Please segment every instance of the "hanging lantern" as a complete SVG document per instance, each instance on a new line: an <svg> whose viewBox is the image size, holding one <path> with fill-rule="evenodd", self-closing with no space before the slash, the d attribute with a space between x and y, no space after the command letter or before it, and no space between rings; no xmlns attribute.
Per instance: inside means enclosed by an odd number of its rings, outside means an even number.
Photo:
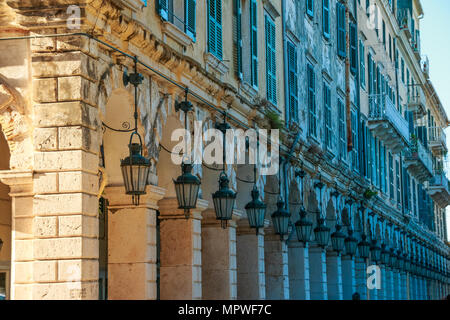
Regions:
<svg viewBox="0 0 450 320"><path fill-rule="evenodd" d="M328 244L330 233L330 228L325 225L325 219L319 217L317 226L314 230L315 238L315 240L320 247L325 248Z"/></svg>
<svg viewBox="0 0 450 320"><path fill-rule="evenodd" d="M361 238L363 239L359 242L358 247L359 256L364 259L367 259L369 256L370 247L370 243L366 240L367 238L367 237L364 233Z"/></svg>
<svg viewBox="0 0 450 320"><path fill-rule="evenodd" d="M280 239L284 239L283 238L284 235L288 234L288 230L290 214L289 213L285 208L283 199L280 196L277 203L277 210L271 215L273 226L275 233L276 234L280 235Z"/></svg>
<svg viewBox="0 0 450 320"><path fill-rule="evenodd" d="M250 228L256 228L256 234L258 234L260 228L264 228L264 220L265 216L266 206L259 198L259 192L255 184L251 193L252 200L245 206Z"/></svg>
<svg viewBox="0 0 450 320"><path fill-rule="evenodd" d="M140 195L146 194L146 190L147 181L150 169L150 160L142 156L142 143L140 135L136 131L131 134L129 148L129 156L121 160L121 169L126 192L127 195L132 195L132 200L134 205L138 205ZM132 139L135 134L139 137L140 143L132 143Z"/></svg>
<svg viewBox="0 0 450 320"><path fill-rule="evenodd" d="M184 209L187 218L189 214L189 210L195 208L197 203L198 195L201 183L199 178L191 173L192 169L192 164L186 163L183 162L181 166L182 170L182 174L174 181L176 195L178 201L179 209Z"/></svg>
<svg viewBox="0 0 450 320"><path fill-rule="evenodd" d="M357 240L353 235L353 230L351 229L350 228L348 232L348 236L345 240L345 250L346 254L352 257L356 255L358 241Z"/></svg>
<svg viewBox="0 0 450 320"><path fill-rule="evenodd" d="M390 260L390 253L388 249L387 248L386 244L382 244L382 248L380 258L381 256L381 263L387 266L389 264Z"/></svg>
<svg viewBox="0 0 450 320"><path fill-rule="evenodd" d="M221 226L226 229L227 221L232 219L232 215L234 207L236 196L235 192L229 188L229 180L225 172L221 172L219 180L219 190L215 192L212 196L215 211L216 215L216 219L221 221Z"/></svg>
<svg viewBox="0 0 450 320"><path fill-rule="evenodd" d="M336 225L336 231L331 234L331 241L333 250L337 252L338 253L342 252L344 250L345 240L345 234L343 234L340 230L343 228L339 225Z"/></svg>
<svg viewBox="0 0 450 320"><path fill-rule="evenodd" d="M295 224L295 225L298 241L302 242L305 244L310 241L312 231L313 227L313 223L307 217L306 211L302 205L300 209L300 218Z"/></svg>
<svg viewBox="0 0 450 320"><path fill-rule="evenodd" d="M374 240L372 241L372 245L370 248L370 257L373 262L379 262L381 259L381 249L378 245L376 240Z"/></svg>

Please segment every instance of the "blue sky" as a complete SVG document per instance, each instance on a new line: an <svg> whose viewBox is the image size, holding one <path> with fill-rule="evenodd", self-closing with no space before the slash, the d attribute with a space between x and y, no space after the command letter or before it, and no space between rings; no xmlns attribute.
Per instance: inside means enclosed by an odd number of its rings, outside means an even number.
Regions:
<svg viewBox="0 0 450 320"><path fill-rule="evenodd" d="M430 60L430 78L448 115L450 115L450 33L450 1L446 0L421 0L424 12L420 27L421 33L422 55L427 55ZM450 232L450 211L447 207L447 238L449 238ZM447 140L447 144L450 150L450 127L446 129ZM449 167L447 162L447 170Z"/></svg>

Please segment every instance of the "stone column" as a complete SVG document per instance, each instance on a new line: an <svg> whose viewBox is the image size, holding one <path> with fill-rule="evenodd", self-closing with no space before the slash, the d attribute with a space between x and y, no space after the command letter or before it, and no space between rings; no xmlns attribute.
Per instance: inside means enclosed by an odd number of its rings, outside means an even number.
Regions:
<svg viewBox="0 0 450 320"><path fill-rule="evenodd" d="M400 277L399 272L397 269L393 269L392 273L393 275L393 284L394 288L393 292L394 296L393 295L393 300L400 300Z"/></svg>
<svg viewBox="0 0 450 320"><path fill-rule="evenodd" d="M356 286L356 290L360 295L360 299L363 300L367 300L367 270L366 263L363 259L359 258L356 258L355 267Z"/></svg>
<svg viewBox="0 0 450 320"><path fill-rule="evenodd" d="M147 194L140 197L140 204L136 206L132 204L131 196L125 194L124 187L107 187L104 192L109 202L108 231L108 298L112 300L119 299L157 299L157 241L156 218L157 203L164 196L165 190L155 186L147 186Z"/></svg>
<svg viewBox="0 0 450 320"><path fill-rule="evenodd" d="M207 208L208 202L204 200L198 199L197 208L190 210L190 217L186 220L184 211L178 208L178 203L176 198L164 198L158 202L160 217L160 242L161 246L160 257L160 298L164 300L189 300L202 298L202 258L201 221L202 217L201 213Z"/></svg>
<svg viewBox="0 0 450 320"><path fill-rule="evenodd" d="M321 248L317 246L314 246L309 249L310 276L310 282L311 300L328 300L327 287L327 273L326 254L325 249Z"/></svg>
<svg viewBox="0 0 450 320"><path fill-rule="evenodd" d="M406 300L408 299L407 292L407 276L406 272L401 272L400 275L400 280L401 284L400 285L401 291L401 295L400 299L402 300Z"/></svg>
<svg viewBox="0 0 450 320"><path fill-rule="evenodd" d="M281 241L279 235L275 235L272 228L265 228L264 245L264 250L266 294L266 298L270 300L289 300L289 282L288 259L288 249L285 241Z"/></svg>
<svg viewBox="0 0 450 320"><path fill-rule="evenodd" d="M355 265L355 262L354 257L347 256L343 256L342 259L342 271L343 293L343 299L346 300L352 300L352 296L356 291Z"/></svg>
<svg viewBox="0 0 450 320"><path fill-rule="evenodd" d="M381 275L381 288L378 292L378 300L386 300L386 287L387 283L386 282L386 266L382 264L380 266L379 264Z"/></svg>
<svg viewBox="0 0 450 320"><path fill-rule="evenodd" d="M289 268L289 281L290 299L295 300L310 300L310 286L309 263L309 251L307 245L306 247L299 242L291 241L293 242L289 242L288 254Z"/></svg>
<svg viewBox="0 0 450 320"><path fill-rule="evenodd" d="M236 239L236 219L241 215L236 212L233 215L233 220L229 221L226 229L222 228L219 220L216 220L214 209L207 209L202 214L202 251L202 299L225 300L237 299L237 274Z"/></svg>
<svg viewBox="0 0 450 320"><path fill-rule="evenodd" d="M326 264L327 284L327 288L328 300L343 300L343 285L342 272L342 268L341 255L333 251L326 251Z"/></svg>
<svg viewBox="0 0 450 320"><path fill-rule="evenodd" d="M258 235L255 234L255 230L249 227L247 219L242 219L238 221L237 234L237 298L240 300L257 300L266 298L265 272L264 253L264 234L263 229L260 229Z"/></svg>

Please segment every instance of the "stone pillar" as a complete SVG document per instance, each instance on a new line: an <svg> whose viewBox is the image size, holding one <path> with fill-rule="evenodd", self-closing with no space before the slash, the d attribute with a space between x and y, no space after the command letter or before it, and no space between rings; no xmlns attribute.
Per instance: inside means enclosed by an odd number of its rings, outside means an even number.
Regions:
<svg viewBox="0 0 450 320"><path fill-rule="evenodd" d="M326 251L326 264L327 284L327 288L328 300L343 300L343 289L342 272L342 268L341 255L333 251Z"/></svg>
<svg viewBox="0 0 450 320"><path fill-rule="evenodd" d="M160 217L160 242L161 246L160 257L160 298L164 300L190 300L202 298L202 258L201 221L202 217L201 213L207 208L208 202L204 200L198 199L197 204L197 208L191 210L189 218L186 220L184 211L178 208L178 203L176 198L164 198L158 202Z"/></svg>
<svg viewBox="0 0 450 320"><path fill-rule="evenodd" d="M114 300L119 299L157 299L157 241L156 218L157 203L164 196L165 190L155 186L147 186L147 194L140 197L140 204L136 206L132 204L131 196L125 194L124 187L106 187L105 195L109 202L108 229L108 299Z"/></svg>
<svg viewBox="0 0 450 320"><path fill-rule="evenodd" d="M280 236L275 234L271 228L265 228L264 245L264 250L266 294L266 298L270 300L289 300L289 282L288 259L288 251L286 242L280 240Z"/></svg>
<svg viewBox="0 0 450 320"><path fill-rule="evenodd" d="M393 293L393 300L400 300L400 277L399 272L397 269L393 269L392 273L393 277L393 284L394 288Z"/></svg>
<svg viewBox="0 0 450 320"><path fill-rule="evenodd" d="M212 300L228 300L237 299L237 268L236 245L236 218L240 216L235 213L232 221L228 221L228 225L226 229L222 228L219 220L216 220L214 209L207 209L202 214L202 251L202 298Z"/></svg>
<svg viewBox="0 0 450 320"><path fill-rule="evenodd" d="M342 271L343 293L343 299L346 300L352 300L352 296L356 291L355 265L355 261L353 257L347 256L343 256L342 259Z"/></svg>
<svg viewBox="0 0 450 320"><path fill-rule="evenodd" d="M255 234L255 230L249 227L247 219L242 219L238 221L237 232L237 298L240 300L262 300L266 298L265 272L264 253L264 234L263 229L259 229L258 235Z"/></svg>
<svg viewBox="0 0 450 320"><path fill-rule="evenodd" d="M327 287L327 273L326 254L325 249L316 246L309 248L310 278L310 282L311 300L328 300Z"/></svg>
<svg viewBox="0 0 450 320"><path fill-rule="evenodd" d="M310 300L310 286L309 263L309 251L307 245L306 247L299 242L289 242L288 254L289 268L289 281L290 299L295 300Z"/></svg>
<svg viewBox="0 0 450 320"><path fill-rule="evenodd" d="M379 264L381 275L381 288L378 292L378 300L386 300L386 284L387 286L386 279L386 266L382 264L380 266Z"/></svg>
<svg viewBox="0 0 450 320"><path fill-rule="evenodd" d="M360 295L360 299L363 300L367 300L367 272L366 263L363 259L359 258L356 258L355 267L356 286L356 290Z"/></svg>

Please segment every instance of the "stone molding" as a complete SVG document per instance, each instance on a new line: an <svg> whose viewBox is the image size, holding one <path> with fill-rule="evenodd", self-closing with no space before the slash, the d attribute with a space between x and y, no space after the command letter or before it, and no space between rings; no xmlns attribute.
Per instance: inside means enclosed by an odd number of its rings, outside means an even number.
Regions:
<svg viewBox="0 0 450 320"><path fill-rule="evenodd" d="M164 219L186 219L184 214L184 210L178 208L178 202L176 198L165 198L158 201L158 205L160 213L159 219L163 220ZM208 208L208 201L202 199L198 199L196 208L190 210L190 215L189 219L194 219L201 220L202 218L201 213Z"/></svg>
<svg viewBox="0 0 450 320"><path fill-rule="evenodd" d="M163 21L162 24L162 29L164 34L165 34L183 46L186 47L192 44L193 44L193 39L184 32L178 28L172 23L167 21Z"/></svg>
<svg viewBox="0 0 450 320"><path fill-rule="evenodd" d="M34 195L33 190L33 171L6 170L2 170L0 173L0 181L10 187L10 191L9 195L12 197L17 197L32 196Z"/></svg>
<svg viewBox="0 0 450 320"><path fill-rule="evenodd" d="M164 188L159 187L151 185L148 185L146 190L148 194L141 195L140 200L140 204L136 206L132 203L132 199L131 195L126 195L124 186L114 186L106 187L104 194L107 199L108 199L109 203L108 207L113 213L118 210L122 209L133 208L148 208L156 210L158 209L158 201L162 199L166 191Z"/></svg>

